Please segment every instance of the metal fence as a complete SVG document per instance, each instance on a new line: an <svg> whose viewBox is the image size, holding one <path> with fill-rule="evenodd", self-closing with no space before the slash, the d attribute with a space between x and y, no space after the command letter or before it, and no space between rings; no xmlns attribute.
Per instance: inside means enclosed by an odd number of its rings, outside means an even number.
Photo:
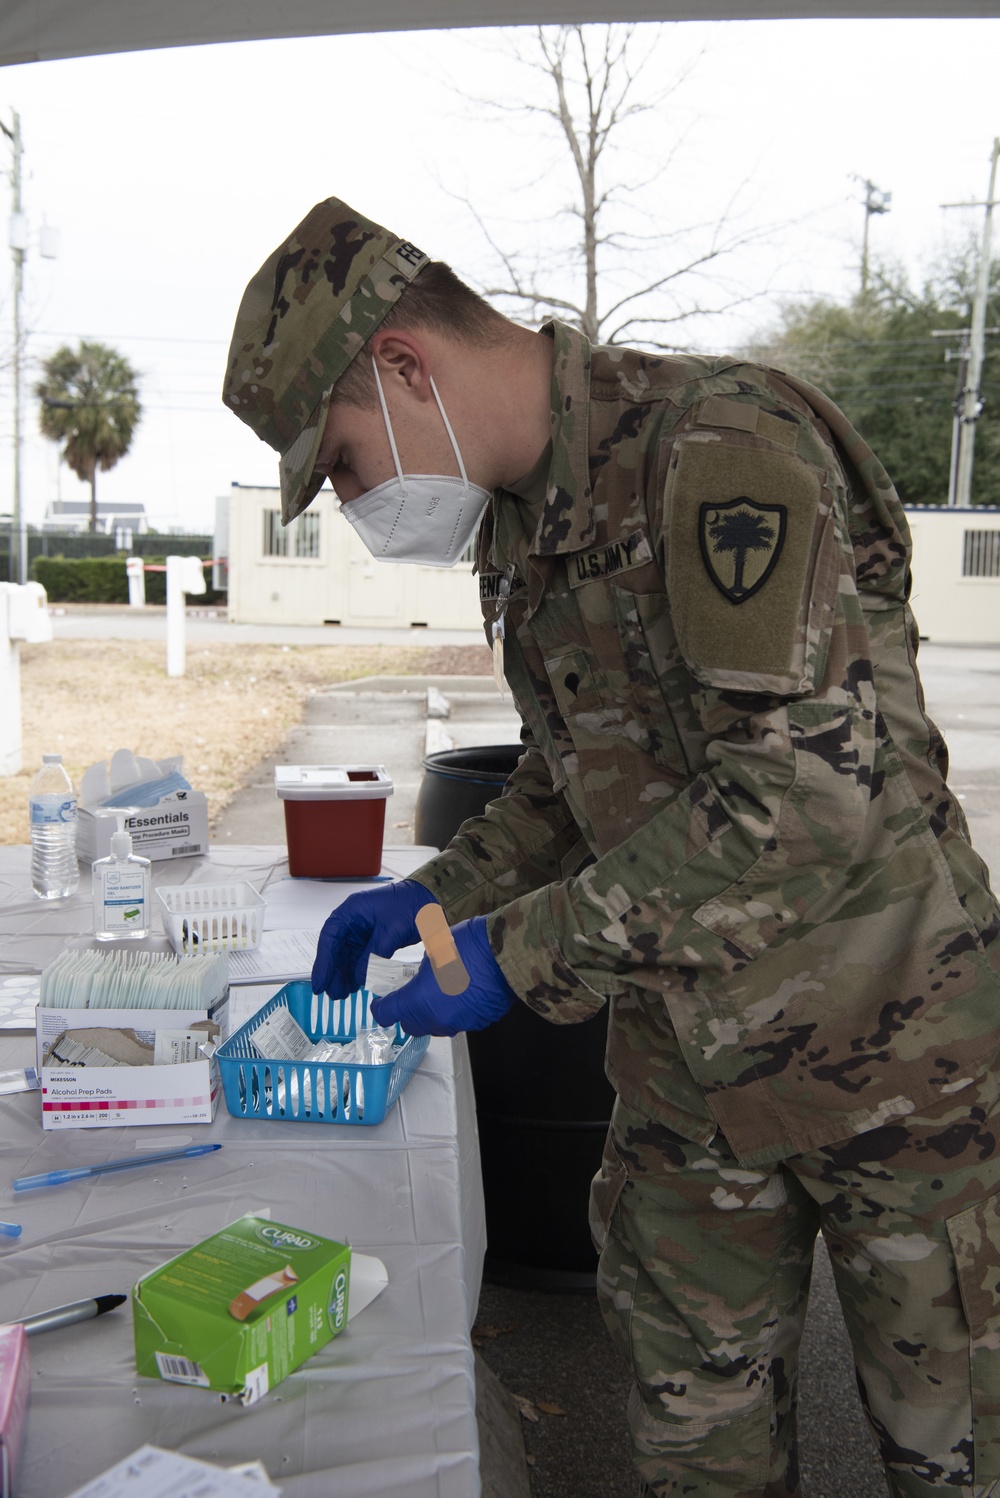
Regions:
<svg viewBox="0 0 1000 1498"><path fill-rule="evenodd" d="M41 532L29 530L27 536L28 577L32 577L35 558L60 556L68 558L101 557L119 555L114 536L73 532ZM130 554L135 556L192 555L208 558L213 555L213 537L208 535L145 533L133 534ZM8 528L0 532L0 583L18 579L11 574L17 571L17 550L15 546L13 569L11 563L10 532Z"/></svg>

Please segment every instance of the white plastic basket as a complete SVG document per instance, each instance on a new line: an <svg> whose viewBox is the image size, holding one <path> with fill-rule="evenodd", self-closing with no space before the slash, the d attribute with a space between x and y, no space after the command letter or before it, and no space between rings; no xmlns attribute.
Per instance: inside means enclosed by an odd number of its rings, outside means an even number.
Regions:
<svg viewBox="0 0 1000 1498"><path fill-rule="evenodd" d="M263 929L265 900L247 881L236 881L229 883L193 884L157 888L156 894L160 903L165 931L175 951L183 956L198 953L253 949L259 946Z"/></svg>

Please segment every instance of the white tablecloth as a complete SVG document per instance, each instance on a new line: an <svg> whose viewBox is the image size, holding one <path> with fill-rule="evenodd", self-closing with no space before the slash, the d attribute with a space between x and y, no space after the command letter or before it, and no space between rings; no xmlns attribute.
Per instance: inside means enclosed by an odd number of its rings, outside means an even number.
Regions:
<svg viewBox="0 0 1000 1498"><path fill-rule="evenodd" d="M432 1040L422 1065L383 1124L373 1129L234 1120L221 1102L214 1125L42 1133L38 1092L0 1097L0 1219L24 1225L20 1240L0 1238L0 1321L96 1295L128 1291L140 1276L248 1211L269 1210L275 1220L343 1241L387 1264L389 1286L344 1332L255 1406L245 1409L206 1390L136 1378L129 1306L97 1319L31 1338L32 1390L26 1443L16 1488L17 1498L59 1498L147 1441L225 1464L260 1457L287 1498L472 1498L480 1493L471 1326L478 1300L485 1234L473 1091L464 1041ZM27 849L0 849L0 972L35 971L89 924L89 874L76 897L44 907L27 889ZM17 1176L189 1142L220 1142L224 1148L208 1156L16 1195L8 1183ZM221 848L205 858L168 866L171 883L183 872L204 882L218 876L249 878L259 887L283 873L280 848ZM33 1036L0 1031L0 1068L33 1062ZM423 853L387 849L387 868L399 875L416 866ZM340 889L331 883L331 908Z"/></svg>

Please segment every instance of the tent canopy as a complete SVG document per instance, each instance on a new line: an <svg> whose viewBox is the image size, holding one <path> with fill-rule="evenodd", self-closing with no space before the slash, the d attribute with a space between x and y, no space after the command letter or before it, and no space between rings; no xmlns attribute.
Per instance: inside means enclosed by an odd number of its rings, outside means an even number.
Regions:
<svg viewBox="0 0 1000 1498"><path fill-rule="evenodd" d="M1000 0L679 0L487 0L279 0L146 0L8 0L0 6L0 65L186 45L344 33L621 20L648 21L793 19L903 17L987 18L1000 15Z"/></svg>

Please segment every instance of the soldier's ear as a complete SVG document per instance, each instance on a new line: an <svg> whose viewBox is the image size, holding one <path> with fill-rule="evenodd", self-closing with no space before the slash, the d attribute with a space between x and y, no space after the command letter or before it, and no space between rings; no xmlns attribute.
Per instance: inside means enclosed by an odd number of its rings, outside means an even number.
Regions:
<svg viewBox="0 0 1000 1498"><path fill-rule="evenodd" d="M375 333L372 342L372 353L377 363L380 377L386 390L391 386L399 393L423 401L431 399L430 370L426 345L418 336L404 330Z"/></svg>

